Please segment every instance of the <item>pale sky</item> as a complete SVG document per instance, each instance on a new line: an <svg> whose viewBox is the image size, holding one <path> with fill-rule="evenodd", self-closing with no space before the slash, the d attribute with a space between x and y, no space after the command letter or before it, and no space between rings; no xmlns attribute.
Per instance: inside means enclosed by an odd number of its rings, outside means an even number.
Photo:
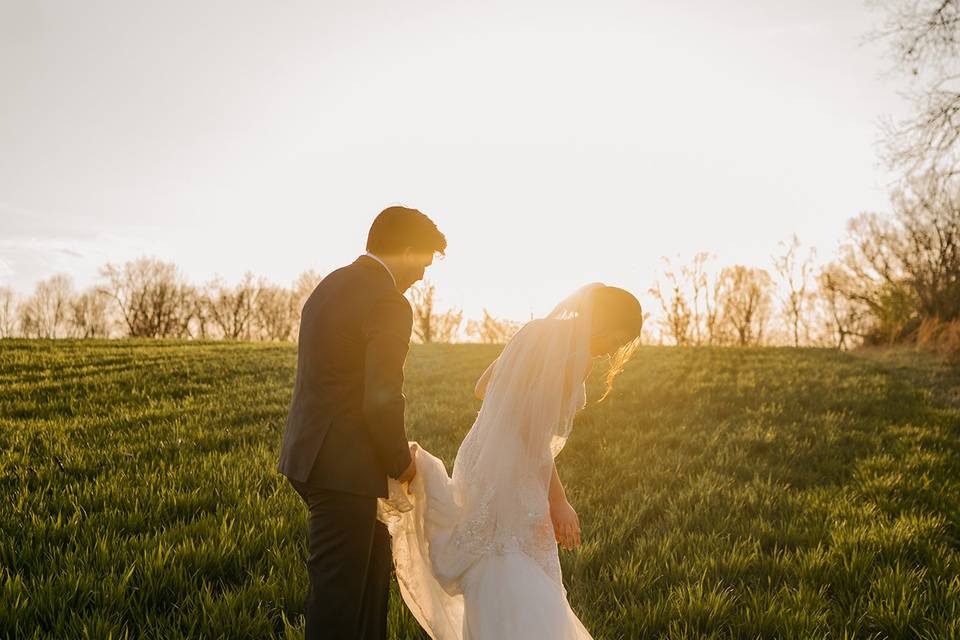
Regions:
<svg viewBox="0 0 960 640"><path fill-rule="evenodd" d="M485 306L496 315L521 319L542 314L574 287L597 280L632 289L646 302L662 256L712 251L719 263L771 267L770 256L793 231L828 258L842 239L847 219L864 210L886 210L891 177L878 160L879 120L906 114L900 79L882 75L889 65L883 44L862 44L882 17L859 0L793 2L700 0L695 2L459 2L443 1L177 2L0 0L0 282L26 295L38 280L65 271L80 288L95 283L101 265L150 255L175 262L198 285L218 273L233 283L247 270L287 286L307 268L326 273L362 253L369 223L383 207L400 202L429 214L449 239L448 257L428 271L444 305L460 306L473 318Z"/></svg>

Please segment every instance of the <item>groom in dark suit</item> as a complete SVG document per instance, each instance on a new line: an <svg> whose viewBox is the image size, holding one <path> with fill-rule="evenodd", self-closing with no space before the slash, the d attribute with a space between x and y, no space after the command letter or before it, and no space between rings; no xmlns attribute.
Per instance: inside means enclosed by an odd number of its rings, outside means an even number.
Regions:
<svg viewBox="0 0 960 640"><path fill-rule="evenodd" d="M415 209L391 206L378 214L369 231L366 255L326 276L308 298L302 310L295 385L280 452L279 469L303 498L309 510L307 568L310 585L306 601L306 639L387 639L386 621L392 557L387 529L376 520L377 497L387 497L387 476L409 483L415 473L404 426L403 368L412 327L412 311L403 293L424 275L435 254L444 255L447 240L428 217Z"/></svg>

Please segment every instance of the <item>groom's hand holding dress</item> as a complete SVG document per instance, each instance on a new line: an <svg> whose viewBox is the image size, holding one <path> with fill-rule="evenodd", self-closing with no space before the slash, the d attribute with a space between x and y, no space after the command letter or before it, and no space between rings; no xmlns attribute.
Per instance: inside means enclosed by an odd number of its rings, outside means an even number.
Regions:
<svg viewBox="0 0 960 640"><path fill-rule="evenodd" d="M402 484L403 484L408 494L412 493L410 485L416 475L416 468L415 457L418 446L416 443L409 443L409 450L411 458L411 461L406 470L396 479Z"/></svg>

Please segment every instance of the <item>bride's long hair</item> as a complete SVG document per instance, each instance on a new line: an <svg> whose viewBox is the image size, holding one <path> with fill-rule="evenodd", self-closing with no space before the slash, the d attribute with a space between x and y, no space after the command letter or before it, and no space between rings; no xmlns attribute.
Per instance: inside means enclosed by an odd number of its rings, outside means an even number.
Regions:
<svg viewBox="0 0 960 640"><path fill-rule="evenodd" d="M639 346L643 322L643 312L639 301L629 292L621 288L609 286L599 286L593 292L593 301L592 332L616 333L628 339L609 354L604 393L597 402L602 402L612 391L614 381L634 354Z"/></svg>
<svg viewBox="0 0 960 640"><path fill-rule="evenodd" d="M623 370L629 360L633 357L641 342L639 336L638 337L617 349L614 353L609 356L609 366L605 378L605 387L604 392L597 402L602 402L609 395L613 388L613 383L616 378Z"/></svg>

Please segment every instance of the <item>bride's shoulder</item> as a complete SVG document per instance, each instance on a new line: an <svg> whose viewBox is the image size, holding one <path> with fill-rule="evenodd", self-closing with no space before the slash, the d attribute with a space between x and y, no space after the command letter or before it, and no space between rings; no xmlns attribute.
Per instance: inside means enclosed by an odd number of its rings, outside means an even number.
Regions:
<svg viewBox="0 0 960 640"><path fill-rule="evenodd" d="M547 328L563 326L566 321L564 319L556 318L537 318L529 321L521 327L521 331L527 329L531 330L536 329L547 329Z"/></svg>
<svg viewBox="0 0 960 640"><path fill-rule="evenodd" d="M529 321L522 325L520 329L515 333L511 341L520 341L534 339L548 335L550 332L562 328L566 321L564 319L550 318L537 318Z"/></svg>
<svg viewBox="0 0 960 640"><path fill-rule="evenodd" d="M524 323L514 335L511 341L518 341L540 333L546 329L549 325L550 319L538 318Z"/></svg>

